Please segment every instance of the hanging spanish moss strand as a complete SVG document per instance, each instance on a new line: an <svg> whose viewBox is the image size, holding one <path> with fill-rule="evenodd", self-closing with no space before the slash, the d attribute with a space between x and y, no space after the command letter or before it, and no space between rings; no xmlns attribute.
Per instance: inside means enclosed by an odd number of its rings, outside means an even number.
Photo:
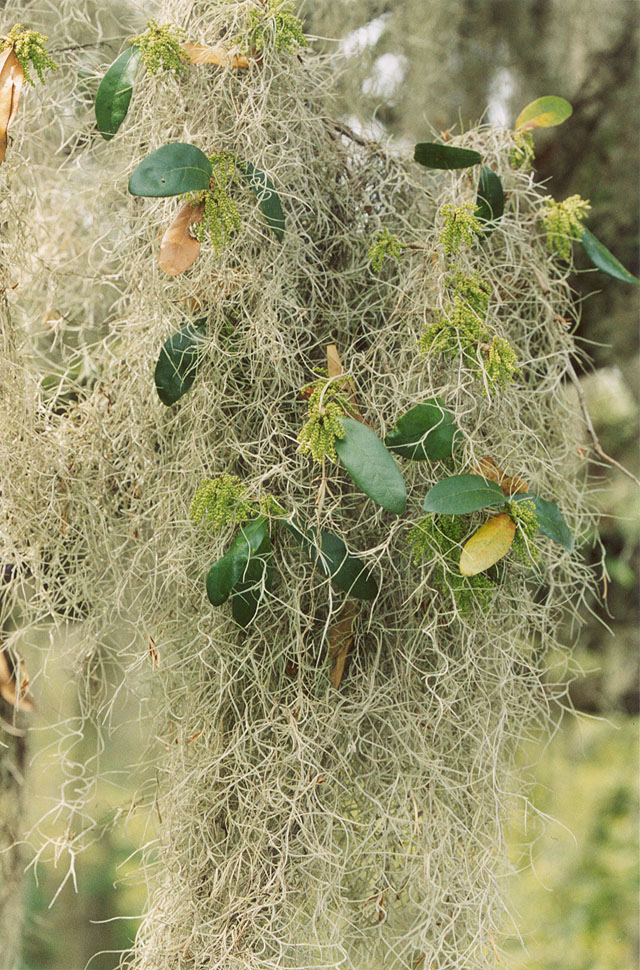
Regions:
<svg viewBox="0 0 640 970"><path fill-rule="evenodd" d="M49 49L110 40L110 49L60 50L51 86L24 106L0 174L14 280L14 375L0 446L3 561L13 562L23 630L79 622L82 635L70 642L80 715L60 730L58 751L68 778L57 807L31 837L39 852L77 853L100 832L94 793L102 749L123 719L139 719L144 737L137 762L127 767L139 790L113 816L146 811L160 826L142 852L149 904L129 962L135 970L371 970L490 968L505 928L506 819L528 796L513 763L518 747L553 719L553 701L563 697L569 651L558 631L574 636L591 575L581 559L537 532L538 557L507 555L493 579L463 588L451 568L452 538L420 544L423 496L442 477L475 471L486 457L558 505L580 547L593 533L580 454L581 424L565 386L577 316L567 278L572 267L547 250L543 199L512 132L484 125L450 138L449 145L476 150L503 181L507 208L487 238L472 223L479 168L429 173L404 154L350 133L332 117L335 61L302 45L290 18L279 34L278 2L167 0L125 21L108 14L117 44L94 6L78 26L74 3L63 0ZM438 396L455 417L461 442L453 460L413 462L398 458L410 498L402 517L382 509L356 487L340 464L300 450L299 434L308 418L308 387L326 375L328 345L336 346L364 422L382 439L413 404ZM245 180L225 184L239 221L224 239L207 240L189 271L170 277L158 267L159 240L185 200L131 197L128 175L145 156L169 142L193 143L209 157L225 152L266 172L281 199L287 225L279 241ZM92 96L100 76L148 16L181 29L192 43L255 54L247 68L204 64L137 75L128 115L109 142L94 130ZM249 509L267 511L275 579L245 631L234 622L229 605L211 606L204 587L208 568L225 553ZM312 566L278 512L335 533L370 567L380 589L372 603L350 600L353 640L339 687L333 686L329 638L349 599ZM192 387L175 405L161 404L153 382L164 341L196 319L202 322L201 362ZM77 769L73 741L89 721L97 727L96 755ZM439 347L424 340L435 322L446 339ZM483 520L477 513L466 519L466 536ZM21 23L38 5L22 4ZM73 184L75 205L61 205ZM227 474L224 486L202 486Z"/></svg>

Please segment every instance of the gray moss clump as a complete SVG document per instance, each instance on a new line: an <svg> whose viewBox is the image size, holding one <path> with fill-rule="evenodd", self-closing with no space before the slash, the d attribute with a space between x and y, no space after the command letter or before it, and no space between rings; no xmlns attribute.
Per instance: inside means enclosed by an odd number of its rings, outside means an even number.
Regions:
<svg viewBox="0 0 640 970"><path fill-rule="evenodd" d="M155 84L141 84L117 140L89 147L91 166L52 149L47 105L28 105L29 146L17 132L13 158L29 150L38 191L14 178L6 238L19 288L2 330L0 419L1 557L16 566L4 602L18 604L26 637L48 622L82 624L69 650L80 713L52 755L66 779L55 819L68 843L47 827L33 833L34 850L78 853L102 830L104 814L94 798L102 751L121 716L138 720L143 743L134 764L121 766L139 786L130 803L120 797L114 819L136 812L159 830L142 851L149 903L128 963L136 970L255 970L493 967L492 943L505 929L506 825L514 799L528 797L513 762L517 742L542 729L563 686L546 678L547 654L569 656L559 632L592 581L582 558L541 537L536 571L509 555L487 587L444 595L435 581L454 572L441 545L408 569L407 521L416 521L425 492L444 475L443 463L399 461L410 498L407 519L379 509L331 462L323 470L298 452L303 408L299 390L327 364L327 346L334 344L357 389L358 407L380 435L415 403L440 396L461 428L457 470L472 470L486 454L522 475L536 492L557 502L577 538L589 534L594 522L585 500L584 467L574 447L581 425L564 390L574 339L556 320L576 318L569 287L548 253L540 225L541 190L526 171L510 166L513 136L484 124L452 140L480 153L504 181L508 206L488 245L472 233L451 257L444 253L438 212L458 209L469 190L464 171L433 179L404 154L338 136L330 114L335 65L313 55L271 58L267 46L258 70L189 70L166 98ZM206 153L237 153L269 176L287 212L284 240L270 233L250 191L233 193L242 225L218 252L206 245L188 273L169 279L157 267L158 244L174 204L127 198L123 171L171 139L197 142ZM237 627L230 605L210 606L203 579L228 546L233 513L266 494L309 529L337 534L377 581L377 599L359 602L347 668L338 689L331 685L329 655L347 598L280 521L270 515L273 582L247 629ZM417 354L419 334L456 296L513 348L522 375L489 399L467 354ZM154 366L169 334L202 317L207 321L199 371L190 390L171 408L160 403L153 385ZM179 24L189 36L211 45L244 29L249 3L162 0L157 22ZM56 345L61 389L42 394L42 322L53 290L62 321ZM407 246L390 279L370 274L366 261L372 226L383 225ZM200 496L222 530L193 527L190 504L203 480L228 476L237 494ZM65 210L67 250L59 246L60 179L74 187L74 206ZM77 735L90 723L98 754L76 768ZM483 285L455 293L455 271ZM70 0L62 0L63 24L73 23ZM159 663L149 661L149 637L156 644ZM69 76L50 95L62 100Z"/></svg>

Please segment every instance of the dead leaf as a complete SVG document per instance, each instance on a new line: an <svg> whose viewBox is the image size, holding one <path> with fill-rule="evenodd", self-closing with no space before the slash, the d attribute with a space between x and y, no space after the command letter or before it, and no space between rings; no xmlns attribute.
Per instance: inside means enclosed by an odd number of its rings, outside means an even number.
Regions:
<svg viewBox="0 0 640 970"><path fill-rule="evenodd" d="M464 545L460 559L460 572L465 576L473 576L487 569L502 558L509 550L514 540L516 528L515 523L507 513L501 513L487 521Z"/></svg>
<svg viewBox="0 0 640 970"><path fill-rule="evenodd" d="M529 488L528 484L518 476L508 477L504 471L499 467L491 457L488 456L481 459L476 466L476 471L485 478L498 484L502 489L505 495L509 496L518 493L522 494L528 492Z"/></svg>
<svg viewBox="0 0 640 970"><path fill-rule="evenodd" d="M230 66L237 69L247 69L250 65L250 60L246 57L242 55L234 55L230 53L222 48L212 48L204 45L186 42L182 44L182 48L188 56L192 64L211 64L219 66Z"/></svg>
<svg viewBox="0 0 640 970"><path fill-rule="evenodd" d="M194 263L198 256L201 248L201 243L190 234L189 227L202 220L204 209L204 203L200 203L194 206L186 202L181 208L173 221L165 232L161 242L158 262L161 269L170 276L176 276L184 272Z"/></svg>
<svg viewBox="0 0 640 970"><path fill-rule="evenodd" d="M344 372L341 360L336 345L327 345L327 372L329 378L337 377ZM362 423L366 424L357 404L355 388L350 379L344 383L349 395L349 399L353 412L353 416Z"/></svg>
<svg viewBox="0 0 640 970"><path fill-rule="evenodd" d="M348 599L345 603L336 622L331 626L328 633L329 647L329 659L334 661L330 675L331 683L337 690L341 682L348 653L354 638L354 626L359 610L358 605L355 600Z"/></svg>
<svg viewBox="0 0 640 970"><path fill-rule="evenodd" d="M24 80L24 73L19 61L11 47L0 55L0 165L4 159L8 142L7 133L16 116Z"/></svg>
<svg viewBox="0 0 640 970"><path fill-rule="evenodd" d="M21 682L18 692L14 669L8 660L4 652L0 649L0 695L7 703L21 711L32 711L36 708L32 697L28 692L29 678L23 662L19 663Z"/></svg>

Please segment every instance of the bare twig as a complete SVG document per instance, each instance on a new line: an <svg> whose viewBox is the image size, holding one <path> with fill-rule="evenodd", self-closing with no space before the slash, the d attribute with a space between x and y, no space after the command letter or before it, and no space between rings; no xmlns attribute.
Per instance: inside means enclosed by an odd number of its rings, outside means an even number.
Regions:
<svg viewBox="0 0 640 970"><path fill-rule="evenodd" d="M569 360L568 365L568 371L576 390L587 430L591 439L593 451L606 462L617 469L632 480L640 488L640 480L629 470L615 459L608 455L602 447L594 427L586 405L583 390L573 364Z"/></svg>

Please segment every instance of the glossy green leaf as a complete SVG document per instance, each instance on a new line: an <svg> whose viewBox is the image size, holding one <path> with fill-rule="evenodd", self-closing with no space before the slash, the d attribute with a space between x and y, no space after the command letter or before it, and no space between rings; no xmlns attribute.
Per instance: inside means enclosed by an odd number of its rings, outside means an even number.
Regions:
<svg viewBox="0 0 640 970"><path fill-rule="evenodd" d="M488 167L482 166L479 182L476 201L477 207L475 213L476 218L484 225L483 234L487 238L494 229L497 222L502 216L504 212L504 190L499 176Z"/></svg>
<svg viewBox="0 0 640 970"><path fill-rule="evenodd" d="M423 509L428 512L450 514L463 514L488 507L503 506L506 501L505 495L499 485L494 482L485 480L482 476L467 474L448 477L440 481L429 490L423 504Z"/></svg>
<svg viewBox="0 0 640 970"><path fill-rule="evenodd" d="M212 565L208 572L206 580L207 595L212 605L219 606L226 602L230 594L243 578L245 568L251 556L256 555L268 536L267 521L263 516L243 525L226 554Z"/></svg>
<svg viewBox="0 0 640 970"><path fill-rule="evenodd" d="M640 280L628 271L619 261L587 228L583 228L580 239L582 245L589 258L594 266L611 276L622 281L636 285L640 285Z"/></svg>
<svg viewBox="0 0 640 970"><path fill-rule="evenodd" d="M158 359L155 370L155 387L162 403L169 406L177 402L190 388L194 381L202 359L201 347L206 331L206 322L204 318L194 322L190 322L173 334L164 344Z"/></svg>
<svg viewBox="0 0 640 970"><path fill-rule="evenodd" d="M285 217L280 198L273 183L266 174L254 166L251 162L244 161L237 163L255 195L268 224L280 242L284 239Z"/></svg>
<svg viewBox="0 0 640 970"><path fill-rule="evenodd" d="M553 127L559 125L572 115L573 110L571 105L566 99L556 96L544 96L533 101L525 107L516 120L515 131L528 131L542 127Z"/></svg>
<svg viewBox="0 0 640 970"><path fill-rule="evenodd" d="M95 102L95 112L98 129L105 140L110 140L118 130L127 113L131 99L135 80L141 56L141 49L134 44L121 53L109 68L102 79L97 92Z"/></svg>
<svg viewBox="0 0 640 970"><path fill-rule="evenodd" d="M400 471L393 458L383 443L368 426L346 416L342 421L345 432L344 438L336 440L335 445L338 456L357 486L382 507L399 515L405 511L406 503L406 488Z"/></svg>
<svg viewBox="0 0 640 970"><path fill-rule="evenodd" d="M129 182L129 192L135 196L158 197L174 196L192 191L198 191L209 188L212 171L212 166L205 154L194 145L176 142L161 147L146 157L132 172Z"/></svg>
<svg viewBox="0 0 640 970"><path fill-rule="evenodd" d="M372 600L377 596L378 586L366 564L360 559L350 554L346 545L340 537L326 530L321 530L318 543L318 532L303 529L296 520L283 521L284 526L289 530L310 560L316 565L323 575L330 579L336 587L357 599Z"/></svg>
<svg viewBox="0 0 640 970"><path fill-rule="evenodd" d="M414 461L431 460L441 460L451 456L455 445L455 440L458 433L453 414L445 408L441 400L437 397L416 405L400 417L395 427L385 438L385 446L392 452Z"/></svg>
<svg viewBox="0 0 640 970"><path fill-rule="evenodd" d="M556 503L543 499L533 493L525 493L512 497L517 501L534 501L540 532L562 546L570 552L574 550L574 538Z"/></svg>
<svg viewBox="0 0 640 970"><path fill-rule="evenodd" d="M234 619L242 628L246 628L256 615L265 591L271 589L273 572L270 562L271 556L271 547L268 534L266 534L257 552L249 557L240 579L233 588L231 599L232 615Z"/></svg>
<svg viewBox="0 0 640 970"><path fill-rule="evenodd" d="M447 146L436 143L417 143L414 149L414 160L426 167L437 169L450 170L468 167L482 163L482 157L477 151Z"/></svg>

